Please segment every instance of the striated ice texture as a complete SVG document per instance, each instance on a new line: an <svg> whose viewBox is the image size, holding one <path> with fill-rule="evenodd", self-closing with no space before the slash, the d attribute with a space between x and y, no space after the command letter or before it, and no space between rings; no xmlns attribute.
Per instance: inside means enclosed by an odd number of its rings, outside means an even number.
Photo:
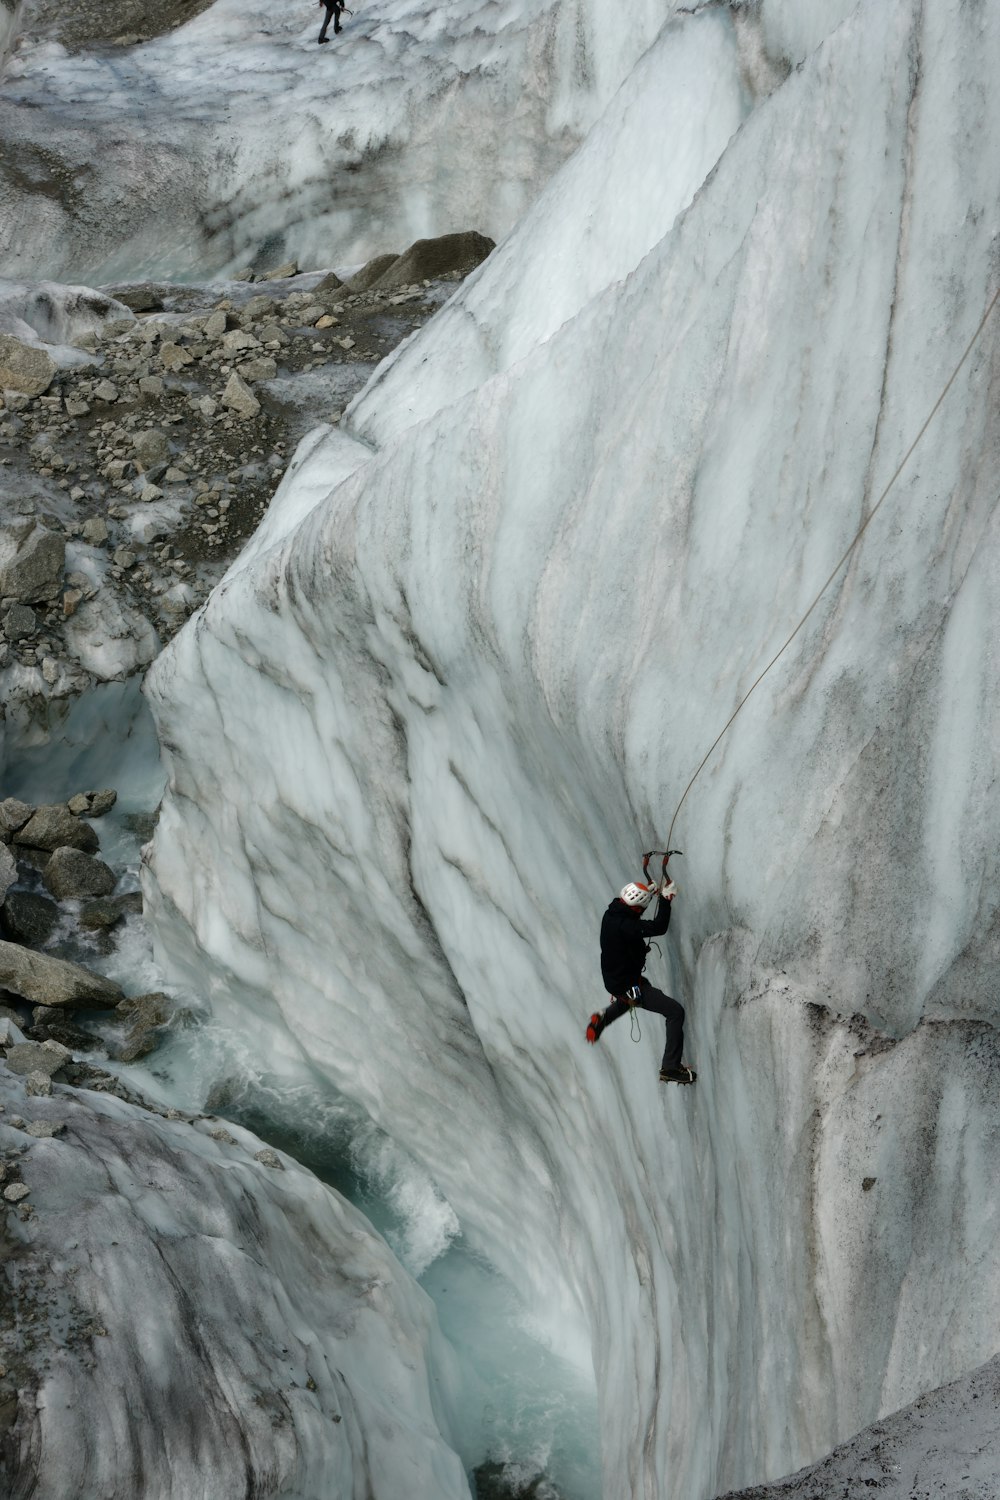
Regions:
<svg viewBox="0 0 1000 1500"><path fill-rule="evenodd" d="M515 1278L558 1348L597 1373L606 1500L656 1494L694 1500L807 1463L876 1418L987 1359L999 1346L997 920L998 314L994 315L864 540L698 778L677 819L679 897L667 949L649 971L685 1003L695 1091L658 1085L659 1022L632 1048L622 1023L591 1052L581 1032L601 996L595 940L602 906L667 831L689 778L736 704L812 603L943 390L997 286L1000 11L955 0L763 5L678 18L630 72L583 144L496 253L357 399L343 434L310 440L254 545L153 669L148 688L167 752L169 784L145 884L163 961L179 982L210 983L217 1022L255 1039L292 1081L310 1068L359 1105L430 1173L472 1242Z"/></svg>
<svg viewBox="0 0 1000 1500"><path fill-rule="evenodd" d="M218 0L194 19L139 46L98 48L83 56L67 51L26 2L10 28L5 63L0 30L0 273L102 280L149 274L190 276L297 257L304 266L351 263L388 250L399 252L418 237L474 228L495 238L508 229L585 132L674 9L674 0L633 0L625 17L610 14L598 0L365 0L345 22L344 36L316 46L322 12L313 0ZM144 21L157 26L155 8Z"/></svg>
<svg viewBox="0 0 1000 1500"><path fill-rule="evenodd" d="M10 1478L9 1500L45 1495L67 1500L131 1500L139 1494L211 1500L278 1494L300 1500L340 1495L469 1497L463 1466L445 1438L452 1369L431 1305L357 1211L290 1159L268 1151L247 1130L159 1117L110 1096L58 1087L50 1100L24 1098L23 1082L2 1071L6 1110L65 1127L55 1138L35 1139L0 1118L0 1145L28 1190L29 1219L5 1213L4 1277L17 1294L17 1320L0 1314L0 1360L22 1394L14 1415L7 1409L0 1472Z"/></svg>

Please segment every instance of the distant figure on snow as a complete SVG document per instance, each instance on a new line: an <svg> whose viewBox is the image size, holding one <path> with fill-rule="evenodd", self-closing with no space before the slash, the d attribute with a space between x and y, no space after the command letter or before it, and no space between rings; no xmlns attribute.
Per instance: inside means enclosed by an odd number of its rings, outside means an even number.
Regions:
<svg viewBox="0 0 1000 1500"><path fill-rule="evenodd" d="M335 34L339 34L342 30L340 18L346 7L342 0L319 0L320 5L325 9L325 14L318 40L320 44L327 43L329 39L326 34L332 17L334 21L334 28Z"/></svg>
<svg viewBox="0 0 1000 1500"><path fill-rule="evenodd" d="M649 940L665 934L669 926L676 885L665 876L658 886L630 882L610 904L603 917L600 936L602 979L613 1000L604 1011L592 1014L586 1030L586 1041L596 1043L606 1027L636 1006L664 1017L666 1024L666 1042L659 1076L661 1081L692 1085L698 1075L682 1061L684 1009L677 1001L658 990L643 976ZM649 922L640 919L655 894L658 898L655 916Z"/></svg>

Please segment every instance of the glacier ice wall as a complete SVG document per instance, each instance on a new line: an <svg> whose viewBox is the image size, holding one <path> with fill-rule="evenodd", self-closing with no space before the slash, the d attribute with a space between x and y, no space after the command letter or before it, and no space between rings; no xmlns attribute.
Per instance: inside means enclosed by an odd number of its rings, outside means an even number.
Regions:
<svg viewBox="0 0 1000 1500"><path fill-rule="evenodd" d="M350 433L317 441L277 497L268 530L154 667L148 689L167 747L170 781L146 882L163 958L176 972L211 973L218 1016L257 1033L292 1072L308 1060L422 1160L479 1244L546 1310L568 1348L590 1347L602 1396L605 1495L699 1497L807 1462L863 1425L994 1353L1000 1272L991 1208L996 1195L997 705L996 326L990 325L857 553L701 775L678 821L682 890L659 978L685 1001L698 1089L664 1094L656 1082L657 1026L633 1049L620 1026L591 1053L581 1027L600 995L595 936L602 906L666 829L686 781L737 701L815 596L939 395L997 283L999 104L993 82L1000 17L988 7L881 0L828 12L765 4L758 22L785 36L789 74L749 107L724 34L732 13L685 18L632 74L583 148L621 166L633 230L614 248L614 179L566 164L513 235L357 400ZM557 319L516 273L558 240L576 246L572 284ZM671 143L629 134L658 67L682 90ZM672 49L711 60L711 73L670 74ZM618 149L670 181L647 192Z"/></svg>
<svg viewBox="0 0 1000 1500"><path fill-rule="evenodd" d="M463 0L374 0L358 8L333 46L316 49L320 12L314 2L291 7L285 0L220 0L186 24L141 46L72 53L24 21L3 69L0 102L0 266L4 274L97 280L149 274L201 275L296 257L305 265L347 264L387 250L400 251L415 238L473 227L498 238L516 219L592 122L673 11L660 0L635 0L625 25L610 25L598 0L512 0L486 5Z"/></svg>
<svg viewBox="0 0 1000 1500"><path fill-rule="evenodd" d="M463 1465L445 1438L452 1373L432 1305L357 1211L288 1158L264 1150L250 1132L158 1116L113 1097L59 1086L45 1102L25 1096L24 1081L1 1069L6 1114L0 1121L0 1146L30 1192L30 1218L5 1213L4 1278L17 1297L0 1314L0 1353L6 1377L17 1386L16 1416L6 1409L0 1457L10 1500L45 1494L68 1500L130 1500L137 1495L182 1495L191 1500L234 1500L247 1494L395 1496L421 1494L469 1500ZM65 1131L54 1138L34 1139L8 1122L21 1112Z"/></svg>

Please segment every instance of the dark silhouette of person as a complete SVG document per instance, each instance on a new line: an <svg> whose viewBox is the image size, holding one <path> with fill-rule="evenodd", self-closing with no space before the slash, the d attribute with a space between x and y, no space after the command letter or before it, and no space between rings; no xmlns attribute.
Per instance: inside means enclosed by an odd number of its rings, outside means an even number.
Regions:
<svg viewBox="0 0 1000 1500"><path fill-rule="evenodd" d="M332 17L334 23L335 34L339 34L342 30L340 19L345 7L342 0L320 0L320 4L325 8L325 14L318 40L320 44L328 42L327 31Z"/></svg>
<svg viewBox="0 0 1000 1500"><path fill-rule="evenodd" d="M677 887L665 877L658 886L629 882L609 905L603 917L600 936L602 978L612 1000L605 1010L591 1015L586 1031L586 1041L595 1044L605 1028L635 1006L663 1016L666 1024L666 1040L659 1077L662 1082L693 1083L697 1075L682 1059L685 1009L674 999L655 988L643 975L650 940L667 932ZM658 898L656 913L650 921L640 919L655 894Z"/></svg>

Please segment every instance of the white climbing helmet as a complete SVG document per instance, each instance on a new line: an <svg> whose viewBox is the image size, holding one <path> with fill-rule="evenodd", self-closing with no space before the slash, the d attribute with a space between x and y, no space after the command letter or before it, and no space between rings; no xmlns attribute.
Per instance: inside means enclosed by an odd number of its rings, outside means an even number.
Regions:
<svg viewBox="0 0 1000 1500"><path fill-rule="evenodd" d="M619 895L619 899L628 906L641 909L646 909L656 892L655 886L631 882L624 886Z"/></svg>

